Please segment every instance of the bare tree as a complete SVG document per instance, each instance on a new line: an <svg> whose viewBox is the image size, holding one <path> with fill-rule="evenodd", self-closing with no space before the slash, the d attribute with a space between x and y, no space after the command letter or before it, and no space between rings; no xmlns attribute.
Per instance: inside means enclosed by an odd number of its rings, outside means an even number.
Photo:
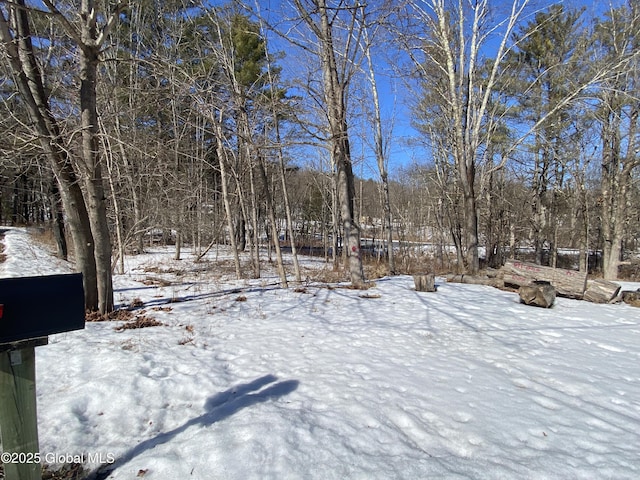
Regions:
<svg viewBox="0 0 640 480"><path fill-rule="evenodd" d="M50 12L61 24L66 33L78 47L80 87L81 151L79 165L86 194L87 210L95 247L94 252L96 268L98 299L98 309L102 314L113 310L113 292L111 258L112 254L103 174L102 173L103 153L100 148L97 97L98 66L103 45L118 19L119 13L128 5L126 0L117 2L112 11L106 14L103 25L99 27L99 14L95 0L82 0L80 4L79 19L79 26L74 25L50 0L42 0Z"/></svg>
<svg viewBox="0 0 640 480"><path fill-rule="evenodd" d="M448 131L451 153L459 179L464 203L464 236L466 240L465 267L471 274L479 270L479 247L476 187L476 172L490 134L490 101L496 88L502 62L508 50L508 41L529 0L514 0L504 18L496 24L488 25L492 14L489 0L474 0L470 2L459 0L425 0L413 2L411 10L422 23L421 31L427 32L427 40L416 45L408 44L408 50L414 60L415 65L427 83L432 82L430 77L435 68L438 72L438 85L431 90L439 96L443 112L450 127ZM498 41L496 52L488 67L482 62L481 50L490 40ZM434 69L427 69L430 64Z"/></svg>
<svg viewBox="0 0 640 480"><path fill-rule="evenodd" d="M385 138L383 134L383 124L375 68L371 50L374 35L369 35L369 29L366 23L362 26L363 32L363 48L366 59L368 78L370 83L373 106L374 142L374 150L382 187L383 219L383 227L386 234L387 252L388 264L390 273L394 274L396 269L395 264L393 245L393 235L391 201L389 185L388 164L388 149L385 143ZM367 19L365 12L366 7L362 6L362 18L365 23Z"/></svg>
<svg viewBox="0 0 640 480"><path fill-rule="evenodd" d="M81 22L79 31L49 0L44 1L51 14L62 23L70 36L78 45L80 58L82 143L79 156L83 158L81 176L87 193L86 198L80 188L78 175L73 165L66 140L62 136L58 120L53 115L33 46L29 23L30 10L23 0L7 5L10 20L0 11L0 34L15 80L16 85L39 137L41 147L47 157L59 184L62 199L74 240L75 256L79 270L84 273L85 300L87 309L98 309L103 313L113 309L113 292L111 280L111 248L106 217L106 209L97 141L98 126L95 99L96 73L101 45L117 18L119 10L125 6L124 2L119 3L101 29L97 25L97 14L91 2L82 2L81 7Z"/></svg>
<svg viewBox="0 0 640 480"><path fill-rule="evenodd" d="M345 240L342 245L346 250L348 266L352 284L360 287L365 281L360 250L360 228L356 220L354 203L355 191L349 137L347 125L347 96L349 85L356 67L353 55L354 50L358 45L358 35L356 18L360 11L359 6L340 1L335 5L328 6L326 0L313 0L304 5L301 0L293 0L298 12L317 41L317 54L321 63L324 94L332 159L335 163L337 171L337 188L341 219ZM334 36L337 30L340 14L345 14L347 27L345 34L345 43L341 49L344 53L338 57Z"/></svg>
<svg viewBox="0 0 640 480"><path fill-rule="evenodd" d="M266 58L266 66L269 89L269 97L271 110L273 134L275 138L275 148L282 191L283 201L286 219L286 224L294 267L294 274L297 282L301 283L302 279L297 252L296 241L288 189L286 179L282 137L280 123L281 112L278 111L278 93L276 85L276 76L274 72L270 55L267 53ZM259 2L256 0L255 4L259 19L261 33L264 40L267 52L269 51L265 22L262 16ZM274 240L279 244L279 237Z"/></svg>

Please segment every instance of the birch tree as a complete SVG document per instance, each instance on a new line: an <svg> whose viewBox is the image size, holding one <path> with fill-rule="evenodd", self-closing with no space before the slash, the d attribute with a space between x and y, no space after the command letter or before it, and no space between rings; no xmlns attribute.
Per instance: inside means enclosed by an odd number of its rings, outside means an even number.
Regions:
<svg viewBox="0 0 640 480"><path fill-rule="evenodd" d="M391 203L388 168L388 150L383 133L383 124L375 66L372 54L373 43L375 36L375 30L373 35L369 33L370 29L367 24L367 17L365 13L366 6L362 6L362 18L364 23L362 26L363 33L362 37L363 43L362 47L366 61L366 69L371 91L373 107L374 151L382 188L383 218L383 226L386 236L388 265L390 273L394 274L396 270L393 245L393 229Z"/></svg>
<svg viewBox="0 0 640 480"><path fill-rule="evenodd" d="M420 20L418 43L408 44L408 51L422 75L421 81L438 97L448 125L448 142L460 185L464 207L465 268L470 274L479 271L479 253L478 218L476 188L476 173L491 134L491 118L490 101L495 92L503 61L508 51L508 41L530 0L513 0L502 20L492 23L493 14L489 0L423 0L412 4L410 11ZM483 59L481 53L490 40L496 43L495 54L489 59ZM436 86L429 74L435 70L427 65L432 65L439 73Z"/></svg>

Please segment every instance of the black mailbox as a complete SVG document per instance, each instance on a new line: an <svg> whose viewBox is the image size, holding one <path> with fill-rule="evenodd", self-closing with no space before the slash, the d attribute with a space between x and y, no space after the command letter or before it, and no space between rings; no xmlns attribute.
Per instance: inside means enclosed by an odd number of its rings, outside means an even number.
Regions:
<svg viewBox="0 0 640 480"><path fill-rule="evenodd" d="M42 337L52 334L75 330L84 329L85 319L84 296L82 274L64 274L47 276L10 278L0 279L0 344Z"/></svg>

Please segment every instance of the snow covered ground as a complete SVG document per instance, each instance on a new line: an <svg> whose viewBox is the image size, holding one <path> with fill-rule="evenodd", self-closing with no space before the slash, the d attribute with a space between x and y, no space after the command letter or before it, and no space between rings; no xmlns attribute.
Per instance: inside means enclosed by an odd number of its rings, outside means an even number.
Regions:
<svg viewBox="0 0 640 480"><path fill-rule="evenodd" d="M600 305L560 298L554 308L546 310L519 304L517 295L482 286L440 283L437 293L415 293L411 277L382 278L367 292L312 284L298 290L277 288L275 278L242 282L220 279L213 259L195 265L187 255L183 261L172 261L170 251L161 250L127 259L127 273L115 276L116 302L126 306L136 299L144 303L135 313L153 317L165 326L116 331L122 322L87 323L86 330L50 336L50 345L37 348L37 392L41 451L46 461L81 455L88 469L100 469L99 478L120 479L440 479L640 479L640 310L626 305ZM7 261L0 265L0 277L56 273L69 269L30 241L24 231L15 229L5 233Z"/></svg>

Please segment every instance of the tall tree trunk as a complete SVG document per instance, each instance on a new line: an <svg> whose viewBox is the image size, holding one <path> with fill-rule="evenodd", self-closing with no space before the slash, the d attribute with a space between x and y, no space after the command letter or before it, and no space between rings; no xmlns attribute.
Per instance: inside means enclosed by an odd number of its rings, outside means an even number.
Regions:
<svg viewBox="0 0 640 480"><path fill-rule="evenodd" d="M466 271L470 274L476 274L479 270L479 251L477 200L475 193L475 160L469 158L469 161L459 161L460 176L463 180L462 187L464 210L465 232L466 243L465 262Z"/></svg>
<svg viewBox="0 0 640 480"><path fill-rule="evenodd" d="M382 186L383 194L382 198L383 204L383 229L386 234L387 252L388 265L390 274L395 274L395 264L393 244L392 215L387 166L382 128L382 119L377 84L370 47L367 28L364 28L365 44L365 55L367 59L369 79L371 87L374 111L374 149Z"/></svg>
<svg viewBox="0 0 640 480"><path fill-rule="evenodd" d="M335 166L332 158L331 165L331 177L330 175L331 183L331 207L332 229L332 244L333 242L332 258L333 268L337 269L339 265L339 257L340 259L339 250L341 246L344 250L344 240L341 236L340 220L339 211L339 206L337 190L335 179L336 174L335 171Z"/></svg>
<svg viewBox="0 0 640 480"><path fill-rule="evenodd" d="M603 143L602 178L601 182L602 208L603 265L603 275L605 279L610 280L617 279L622 239L620 233L619 223L624 220L620 217L622 206L620 202L620 179L619 175L620 161L620 128L617 113L611 113L606 118L602 128Z"/></svg>
<svg viewBox="0 0 640 480"><path fill-rule="evenodd" d="M544 233L546 230L546 204L544 201L544 197L547 191L547 162L543 155L541 156L540 152L535 152L535 163L533 183L533 202L532 200L533 213L532 217L533 221L533 235L534 253L535 257L534 262L542 266L543 260ZM536 134L536 138L539 142L539 134Z"/></svg>
<svg viewBox="0 0 640 480"><path fill-rule="evenodd" d="M460 223L450 220L451 224L450 226L450 230L455 247L457 258L456 264L458 273L462 273L464 269L465 259L463 254L462 237L462 228Z"/></svg>
<svg viewBox="0 0 640 480"><path fill-rule="evenodd" d="M98 308L101 313L107 313L113 310L114 305L111 263L112 249L107 218L106 198L102 173L102 159L99 151L98 132L98 118L96 100L97 69L99 61L99 46L97 42L96 14L94 0L82 0L81 7L81 14L83 18L81 35L83 43L80 47L80 96L82 135L82 154L84 165L84 184L87 195L87 205L95 246L94 251L98 284Z"/></svg>
<svg viewBox="0 0 640 480"><path fill-rule="evenodd" d="M258 209L253 160L249 160L250 178L251 221L252 229L252 244L253 276L255 278L260 278L261 274L260 255L260 240L259 223L258 219L259 215Z"/></svg>
<svg viewBox="0 0 640 480"><path fill-rule="evenodd" d="M494 269L499 261L499 251L501 240L497 225L499 221L497 211L499 208L497 204L498 200L496 193L497 186L496 186L493 169L491 169L488 175L488 185L486 189L487 217L485 237L486 236L485 248L486 254L486 266Z"/></svg>
<svg viewBox="0 0 640 480"><path fill-rule="evenodd" d="M275 139L277 147L278 168L282 191L286 220L286 224L289 240L294 268L294 274L297 282L301 283L302 280L297 251L295 230L292 215L286 179L285 163L284 159L278 114L275 103L276 97L274 87L274 79L272 78L269 57L267 55L269 81L272 91L272 107L274 127Z"/></svg>
<svg viewBox="0 0 640 480"><path fill-rule="evenodd" d="M224 205L229 233L229 239L233 255L235 268L236 277L239 281L242 277L241 272L241 268L234 224L229 197L227 182L226 161L226 150L223 141L224 135L222 127L222 114L218 121L214 120L216 131L216 152L218 159L220 171L220 179Z"/></svg>
<svg viewBox="0 0 640 480"><path fill-rule="evenodd" d="M640 110L639 105L634 105L630 110L626 146L626 153L622 152L620 113L610 113L603 126L602 196L603 273L604 278L608 280L614 280L618 278L627 215L630 188L633 180L632 172L640 163L636 149L636 140Z"/></svg>
<svg viewBox="0 0 640 480"><path fill-rule="evenodd" d="M14 180L14 185L12 199L11 222L11 226L17 226L19 223L19 208L20 204L19 183L19 175Z"/></svg>
<svg viewBox="0 0 640 480"><path fill-rule="evenodd" d="M273 202L271 193L269 190L269 185L264 164L264 160L260 157L258 165L263 187L271 231L272 241L275 249L279 275L283 287L287 288L288 284L286 273L279 241L279 235Z"/></svg>
<svg viewBox="0 0 640 480"><path fill-rule="evenodd" d="M355 190L346 117L345 90L346 86L339 79L334 47L332 27L329 21L329 14L325 0L318 0L317 4L320 16L319 37L324 91L328 117L331 148L331 155L336 164L337 172L337 192L340 211L340 216L344 233L343 247L346 254L351 283L356 286L362 286L365 280L360 249L360 228L355 218L354 200L355 196Z"/></svg>
<svg viewBox="0 0 640 480"><path fill-rule="evenodd" d="M252 153L252 146L249 137L248 119L245 111L243 117L243 126L242 130L244 139L241 141L244 145L244 155L246 164L249 171L250 194L252 238L252 256L253 274L254 278L260 278L261 274L260 257L259 210L257 198L257 194L255 182L255 164Z"/></svg>
<svg viewBox="0 0 640 480"><path fill-rule="evenodd" d="M580 191L580 200L579 198L580 205L578 214L582 221L582 227L579 233L579 272L588 272L589 264L589 220L586 193L586 189L584 185L584 181L583 179L579 187Z"/></svg>
<svg viewBox="0 0 640 480"><path fill-rule="evenodd" d="M64 260L68 260L68 247L65 232L65 226L63 206L57 182L54 177L52 179L49 190L49 201L52 214L54 236L56 243L58 257Z"/></svg>
<svg viewBox="0 0 640 480"><path fill-rule="evenodd" d="M302 283L301 271L298 258L297 251L295 231L289 198L285 171L284 156L282 151L280 131L278 123L277 114L274 114L276 141L278 145L278 163L286 218L286 223L291 251L294 267L294 274L297 282Z"/></svg>
<svg viewBox="0 0 640 480"><path fill-rule="evenodd" d="M11 8L11 21L16 31L17 43L13 37L9 24L3 13L0 11L0 37L5 47L19 93L27 108L28 114L40 140L40 145L53 171L60 188L61 199L67 216L74 247L74 253L77 270L83 273L83 283L85 294L85 307L89 310L97 310L98 306L97 281L93 239L87 209L77 176L67 152L67 148L61 137L59 127L52 113L32 47L27 10L24 6L24 0L18 0L15 8Z"/></svg>
<svg viewBox="0 0 640 480"><path fill-rule="evenodd" d="M294 274L297 282L301 284L302 278L298 259L295 232L289 198L285 172L285 166L280 129L279 113L277 107L278 92L277 92L274 75L271 63L271 56L266 54L265 59L267 70L268 82L270 90L271 108L273 119L273 128L275 136L276 148L283 199L286 218L286 224L294 267ZM265 44L265 50L269 51L267 44L268 38L264 31L264 26L261 13L259 1L255 0L255 6L259 16L260 27Z"/></svg>
<svg viewBox="0 0 640 480"><path fill-rule="evenodd" d="M130 232L125 237L133 235L135 242L135 251L140 254L144 252L144 231L143 224L145 220L143 216L138 184L139 180L139 176L125 147L124 137L118 114L118 105L116 102L115 125L115 134L120 156L124 170L123 178L129 190L133 213L133 221L130 227Z"/></svg>
<svg viewBox="0 0 640 480"><path fill-rule="evenodd" d="M236 186L236 190L238 203L238 207L240 211L238 217L237 216L238 225L236 233L238 241L239 252L245 250L248 238L250 256L254 278L256 273L255 269L254 242L253 244L254 237L253 232L247 233L247 225L251 225L249 214L246 203L245 195L238 170L237 169L232 169Z"/></svg>
<svg viewBox="0 0 640 480"><path fill-rule="evenodd" d="M107 167L109 190L111 195L114 213L115 232L117 248L117 257L118 271L121 275L124 274L124 269L125 245L120 207L120 202L116 191L114 177L115 177L113 151L108 137L104 128L104 124L101 122L100 126L103 132L103 148L107 154L106 169Z"/></svg>

